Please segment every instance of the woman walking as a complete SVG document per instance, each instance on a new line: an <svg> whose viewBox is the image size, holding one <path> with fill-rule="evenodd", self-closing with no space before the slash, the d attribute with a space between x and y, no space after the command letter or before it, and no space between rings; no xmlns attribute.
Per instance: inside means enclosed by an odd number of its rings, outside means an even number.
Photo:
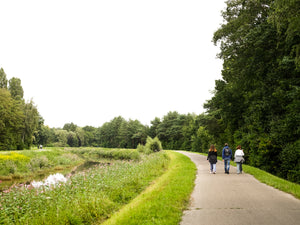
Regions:
<svg viewBox="0 0 300 225"><path fill-rule="evenodd" d="M234 155L235 160L234 161L236 162L237 166L237 174L243 173L242 172L242 164L244 161L244 157L243 159L244 153L242 149L241 150L241 145L238 145Z"/></svg>
<svg viewBox="0 0 300 225"><path fill-rule="evenodd" d="M210 165L210 173L211 173L215 174L216 172L217 155L217 150L214 145L211 145L211 146L208 153L207 160L209 161Z"/></svg>

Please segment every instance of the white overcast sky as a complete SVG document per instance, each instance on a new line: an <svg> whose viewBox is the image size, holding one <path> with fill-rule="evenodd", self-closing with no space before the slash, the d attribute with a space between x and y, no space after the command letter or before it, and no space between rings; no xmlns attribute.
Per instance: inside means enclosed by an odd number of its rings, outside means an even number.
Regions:
<svg viewBox="0 0 300 225"><path fill-rule="evenodd" d="M221 12L225 7L224 0L75 0L0 0L0 64L9 79L16 77L21 79L25 100L33 99L47 126L54 127L62 127L66 123L74 123L82 127L86 125L98 127L120 115L126 119L136 119L147 125L156 117L161 118L170 111L176 111L181 114L194 113L199 114L204 112L203 104L212 97L211 92L214 88L216 79L221 79L222 60L215 58L220 49L212 44L213 33L219 28L222 21Z"/></svg>

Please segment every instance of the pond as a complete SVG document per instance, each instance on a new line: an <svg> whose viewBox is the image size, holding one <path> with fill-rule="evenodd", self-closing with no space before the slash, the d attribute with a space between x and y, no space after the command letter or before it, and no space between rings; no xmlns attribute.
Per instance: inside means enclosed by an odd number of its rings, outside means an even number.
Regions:
<svg viewBox="0 0 300 225"><path fill-rule="evenodd" d="M14 179L6 181L1 181L0 184L0 192L2 192L8 189L13 186L24 185L30 185L33 187L38 187L44 185L54 185L59 182L66 182L70 177L79 172L81 172L89 169L102 163L99 162L88 161L76 167L66 169L59 172L59 173L55 172L40 174L36 176L18 179ZM108 164L110 163L105 163Z"/></svg>

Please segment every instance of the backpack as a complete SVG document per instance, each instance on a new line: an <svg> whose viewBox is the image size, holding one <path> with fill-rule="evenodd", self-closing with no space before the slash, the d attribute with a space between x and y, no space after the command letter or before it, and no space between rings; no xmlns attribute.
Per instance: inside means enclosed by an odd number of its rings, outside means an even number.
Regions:
<svg viewBox="0 0 300 225"><path fill-rule="evenodd" d="M212 163L216 163L217 161L217 156L215 155L211 155L209 159L209 162Z"/></svg>
<svg viewBox="0 0 300 225"><path fill-rule="evenodd" d="M230 156L230 149L229 148L225 148L224 152L225 156Z"/></svg>

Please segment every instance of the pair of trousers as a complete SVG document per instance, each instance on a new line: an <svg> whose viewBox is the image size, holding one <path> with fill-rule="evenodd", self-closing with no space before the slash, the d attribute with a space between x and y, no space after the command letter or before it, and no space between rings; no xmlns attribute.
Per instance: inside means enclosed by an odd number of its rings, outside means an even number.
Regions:
<svg viewBox="0 0 300 225"><path fill-rule="evenodd" d="M224 159L224 168L225 172L229 172L230 166L230 159Z"/></svg>
<svg viewBox="0 0 300 225"><path fill-rule="evenodd" d="M216 164L214 164L210 163L210 171L212 172L216 172Z"/></svg>
<svg viewBox="0 0 300 225"><path fill-rule="evenodd" d="M237 173L242 173L242 163L240 162L236 162L237 168Z"/></svg>

